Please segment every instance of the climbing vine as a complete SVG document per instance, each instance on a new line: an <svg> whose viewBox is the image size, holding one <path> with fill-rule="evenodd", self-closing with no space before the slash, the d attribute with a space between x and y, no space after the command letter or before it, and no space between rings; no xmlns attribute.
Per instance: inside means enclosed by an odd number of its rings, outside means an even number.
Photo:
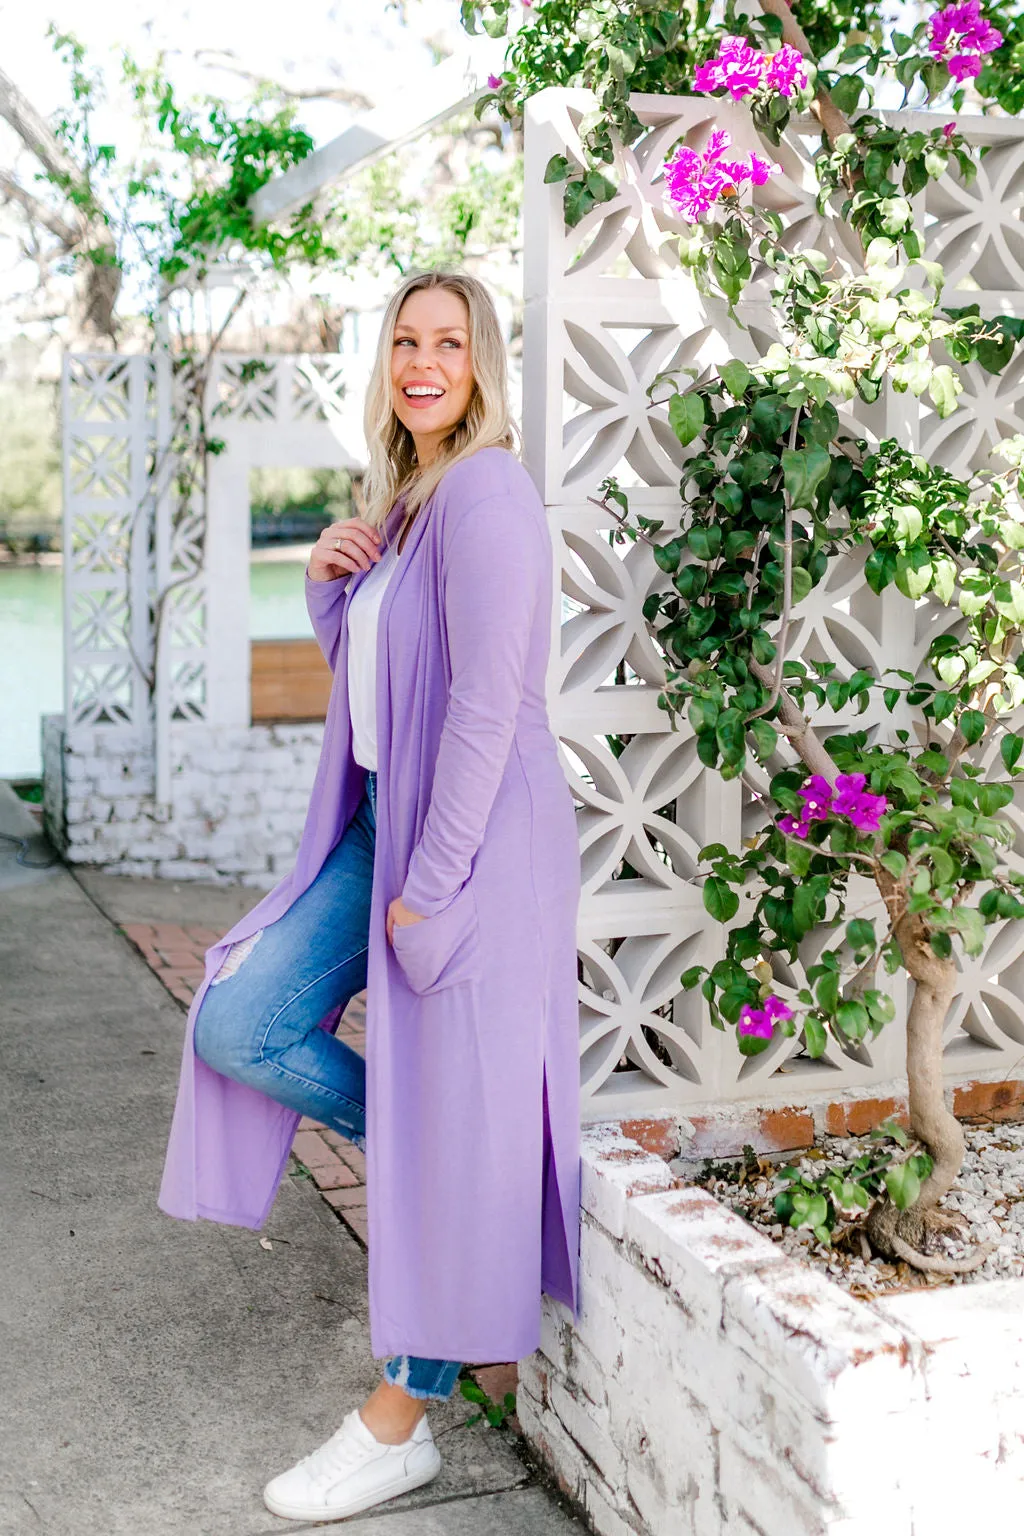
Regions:
<svg viewBox="0 0 1024 1536"><path fill-rule="evenodd" d="M734 1031L739 1051L753 1057L794 1036L807 1057L859 1052L896 1016L889 976L904 970L914 983L907 1024L911 1136L891 1126L891 1150L870 1153L819 1180L791 1177L778 1212L828 1244L839 1219L861 1216L877 1252L945 1272L977 1265L987 1249L959 1264L923 1250L963 1159L963 1133L943 1101L943 1030L957 980L957 954L982 955L989 925L1024 918L1024 877L1008 854L1014 835L1004 813L1024 766L1024 738L1015 726L1024 697L1024 435L1009 439L982 472L961 477L890 438L872 440L850 419L850 406L900 392L927 399L942 419L958 410L963 363L1000 373L1024 336L1024 321L943 303L944 270L926 257L912 199L949 171L969 183L981 155L955 121L970 88L981 102L1019 111L1024 44L1017 8L969 1L935 10L910 32L893 31L877 4L765 0L751 12L726 5L721 25L698 2L677 12L640 0L622 5L537 0L514 35L492 95L500 111L517 121L527 96L548 83L587 87L595 103L580 125L581 158L553 156L546 180L564 183L564 218L570 227L616 193L616 143L632 144L645 129L629 103L633 91L691 94L746 105L762 147L739 157L722 127L681 141L664 164L664 199L686 230L678 242L681 280L722 299L741 325L743 293L755 276L770 285L776 340L759 356L727 361L712 376L663 375L649 388L684 453L679 521L641 516L614 478L597 495L618 539L648 542L657 574L643 613L665 665L660 703L674 729L686 723L704 766L745 783L756 817L741 847L715 843L701 850L703 905L725 927L723 959L685 972L682 987L701 991L713 1025ZM866 591L945 607L918 673L877 658L851 671L794 650L795 614L837 561L861 560ZM790 248L782 221L760 194L782 168L771 155L797 113L817 117L822 141L813 162L820 211L849 229L843 266L818 249ZM879 86L895 80L907 105L936 109L933 128L888 123L875 109ZM466 24L501 33L509 7L466 2ZM879 734L846 723L871 705L891 722Z"/></svg>

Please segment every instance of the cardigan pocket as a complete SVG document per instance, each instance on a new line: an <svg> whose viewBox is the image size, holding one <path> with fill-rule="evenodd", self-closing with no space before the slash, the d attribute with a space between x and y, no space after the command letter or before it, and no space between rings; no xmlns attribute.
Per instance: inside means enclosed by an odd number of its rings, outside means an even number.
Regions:
<svg viewBox="0 0 1024 1536"><path fill-rule="evenodd" d="M392 925L392 948L410 988L418 995L427 995L465 981L478 979L479 941L477 909L471 886L468 879L445 908L414 923Z"/></svg>

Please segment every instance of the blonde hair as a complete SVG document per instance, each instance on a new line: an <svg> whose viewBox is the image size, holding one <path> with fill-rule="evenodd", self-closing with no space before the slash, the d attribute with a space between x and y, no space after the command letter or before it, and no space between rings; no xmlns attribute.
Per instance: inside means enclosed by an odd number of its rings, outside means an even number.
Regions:
<svg viewBox="0 0 1024 1536"><path fill-rule="evenodd" d="M484 447L498 446L517 451L517 437L507 398L507 363L505 346L493 300L482 282L459 270L435 269L410 273L389 301L383 320L365 402L364 426L369 462L362 486L365 498L364 520L380 528L398 497L404 494L406 511L411 515L425 503L449 468ZM392 403L391 364L395 329L402 306L411 293L437 288L460 295L468 310L469 347L474 386L466 413L441 446L436 458L425 469L418 468L412 434L398 419Z"/></svg>

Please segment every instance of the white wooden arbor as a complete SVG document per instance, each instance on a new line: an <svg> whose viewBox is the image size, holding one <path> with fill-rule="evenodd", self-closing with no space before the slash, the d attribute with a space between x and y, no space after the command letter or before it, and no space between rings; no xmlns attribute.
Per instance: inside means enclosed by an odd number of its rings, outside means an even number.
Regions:
<svg viewBox="0 0 1024 1536"><path fill-rule="evenodd" d="M701 136L712 118L728 127L741 150L754 147L747 114L717 101L645 97L634 103L647 131L619 160L620 192L570 233L563 228L559 186L545 186L542 171L552 153L576 155L585 95L558 90L535 97L527 112L524 430L527 462L548 507L562 580L554 603L549 708L578 805L585 892L580 916L582 1064L585 1110L590 1118L725 1101L785 1102L884 1083L901 1075L902 1041L894 1028L869 1045L809 1059L795 1039L747 1061L709 1024L698 994L679 994L680 971L722 953L722 930L705 916L696 879L698 849L757 827L761 810L753 792L701 767L688 730L670 731L656 701L662 675L640 609L658 575L642 548L610 544L610 520L587 499L609 472L633 487L633 504L667 520L678 517L679 446L644 390L660 369L752 356L772 331L763 289L747 297L740 331L678 271L658 176L667 152L682 135ZM69 856L145 873L228 875L264 885L286 868L300 825L319 743L316 728L248 727L247 629L240 583L248 547L247 468L254 463L339 463L344 380L338 357L220 359L211 374L209 409L229 447L212 471L208 527L200 512L171 527L164 488L146 478L153 450L169 429L155 358L69 357L65 377L66 714L47 729L47 796L51 826L64 825ZM930 258L946 263L950 304L978 300L985 313L1020 313L1024 283L1024 133L1015 121L960 119L961 129L991 146L972 188L949 175L916 200ZM938 606L870 597L852 561L800 605L793 645L849 668L882 656L912 668L949 614ZM946 1046L950 1077L1013 1074L1024 1056L1024 929L993 927L985 956L966 964ZM954 468L980 464L994 441L1023 427L1024 357L997 378L964 368L964 409L945 423L908 395L856 413L859 432L896 436ZM843 229L815 212L809 141L796 127L777 154L785 169L767 193L785 221L786 237L846 258ZM151 654L150 596L176 578L153 702L137 665ZM265 212L311 190L282 184L264 199ZM876 732L891 727L879 712L860 719ZM629 738L617 756L608 737Z"/></svg>

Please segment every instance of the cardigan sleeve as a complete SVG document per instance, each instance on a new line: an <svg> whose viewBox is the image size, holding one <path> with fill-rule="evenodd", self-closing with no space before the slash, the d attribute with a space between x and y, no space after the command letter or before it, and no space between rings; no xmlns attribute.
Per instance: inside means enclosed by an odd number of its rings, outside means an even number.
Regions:
<svg viewBox="0 0 1024 1536"><path fill-rule="evenodd" d="M435 764L430 801L419 840L413 850L401 897L411 910L428 917L448 905L468 876L504 772L523 695L527 655L538 603L548 599L551 576L550 548L543 525L514 497L503 493L470 507L453 527L446 544L442 582L442 601L451 670L450 693Z"/></svg>
<svg viewBox="0 0 1024 1536"><path fill-rule="evenodd" d="M344 594L349 577L343 576L327 581L314 581L307 573L305 577L305 595L307 609L317 641L330 668L334 671L340 644Z"/></svg>

